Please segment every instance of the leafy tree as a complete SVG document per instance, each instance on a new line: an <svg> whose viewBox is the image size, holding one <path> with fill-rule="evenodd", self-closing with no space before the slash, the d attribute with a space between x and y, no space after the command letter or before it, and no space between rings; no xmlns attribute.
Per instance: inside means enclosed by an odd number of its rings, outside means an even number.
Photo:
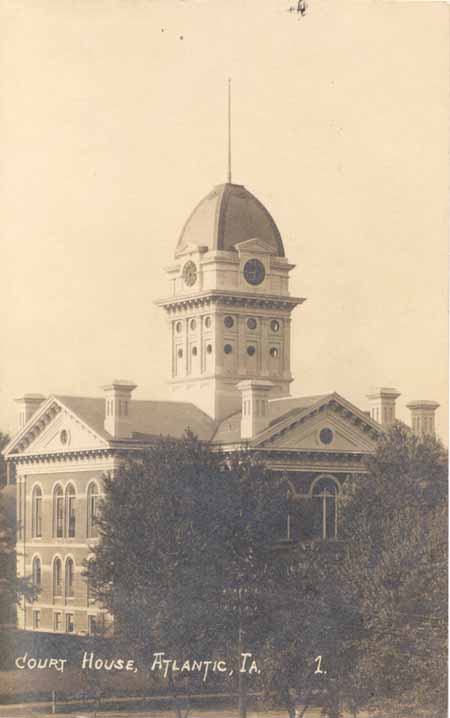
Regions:
<svg viewBox="0 0 450 718"><path fill-rule="evenodd" d="M426 710L428 715L442 716L446 714L446 688L444 667L446 663L447 557L447 466L446 453L439 441L432 437L418 438L406 427L399 423L393 426L381 441L369 467L369 475L363 480L346 483L342 515L346 545L346 555L339 571L340 600L354 606L359 616L345 637L354 651L353 669L343 689L348 701L355 695L355 687L366 686L360 695L361 702L368 702L373 709L398 715L412 716L415 711Z"/></svg>
<svg viewBox="0 0 450 718"><path fill-rule="evenodd" d="M180 661L204 658L208 656L227 658L241 677L236 659L242 648L254 651L270 628L271 597L279 590L271 567L273 542L283 531L286 514L286 493L261 465L247 454L228 456L216 453L189 433L181 440L162 438L138 458L128 459L114 477L105 478L105 497L99 521L100 541L94 552L96 558L86 566L87 575L98 598L114 617L118 637L124 637L147 663L156 650ZM241 681L241 714L245 715L245 687Z"/></svg>

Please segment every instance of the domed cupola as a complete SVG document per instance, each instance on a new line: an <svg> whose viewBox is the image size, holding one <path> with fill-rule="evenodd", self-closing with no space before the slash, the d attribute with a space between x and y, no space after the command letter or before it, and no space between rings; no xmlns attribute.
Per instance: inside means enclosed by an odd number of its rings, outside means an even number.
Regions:
<svg viewBox="0 0 450 718"><path fill-rule="evenodd" d="M241 408L242 398L238 385L249 380L259 386L270 387L270 396L287 396L292 378L290 367L290 318L292 310L304 300L289 294L289 274L293 266L286 257L279 230L265 206L243 186L229 181L215 187L195 208L184 225L176 249L174 262L166 269L169 281L169 295L157 303L167 311L171 337L170 386L174 399L193 402L214 419L220 420ZM259 397L256 405L262 411Z"/></svg>
<svg viewBox="0 0 450 718"><path fill-rule="evenodd" d="M261 202L242 185L228 183L217 186L196 206L183 227L176 249L177 256L189 247L202 247L207 250L236 251L236 245L251 239L258 239L262 241L272 255L280 257L285 256L282 240L278 229L271 215Z"/></svg>

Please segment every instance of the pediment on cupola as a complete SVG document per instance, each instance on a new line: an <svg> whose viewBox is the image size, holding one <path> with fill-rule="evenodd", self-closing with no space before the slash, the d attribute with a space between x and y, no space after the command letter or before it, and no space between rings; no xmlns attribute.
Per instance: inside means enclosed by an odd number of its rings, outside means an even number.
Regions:
<svg viewBox="0 0 450 718"><path fill-rule="evenodd" d="M257 437L254 445L267 449L297 451L366 453L374 451L377 438L382 432L382 428L354 406L334 394L328 399L309 408L290 411L288 416L282 416Z"/></svg>
<svg viewBox="0 0 450 718"><path fill-rule="evenodd" d="M259 238L253 238L236 244L235 247L240 254L273 254L273 247Z"/></svg>
<svg viewBox="0 0 450 718"><path fill-rule="evenodd" d="M5 456L12 456L17 455L28 456L100 449L108 447L109 443L106 436L102 436L72 410L57 398L51 396L30 419L20 432L14 437L5 451Z"/></svg>

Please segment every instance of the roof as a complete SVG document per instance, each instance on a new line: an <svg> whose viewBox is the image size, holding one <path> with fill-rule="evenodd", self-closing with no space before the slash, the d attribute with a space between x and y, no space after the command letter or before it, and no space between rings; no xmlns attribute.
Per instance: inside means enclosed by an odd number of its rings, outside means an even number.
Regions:
<svg viewBox="0 0 450 718"><path fill-rule="evenodd" d="M271 215L261 202L242 185L227 183L215 187L194 209L183 227L176 249L176 254L182 251L189 245L203 246L210 250L234 250L236 244L251 239L257 238L263 240L273 251L274 255L284 257L284 248L279 231Z"/></svg>
<svg viewBox="0 0 450 718"><path fill-rule="evenodd" d="M187 428L191 429L194 434L204 441L210 439L216 427L216 423L205 413L192 403L169 401L150 401L133 399L129 404L129 413L133 438L144 438L170 434L175 437L181 437ZM105 399L95 397L55 396L55 398L73 412L101 436L109 441L113 438L104 428L105 408Z"/></svg>
<svg viewBox="0 0 450 718"><path fill-rule="evenodd" d="M269 427L282 421L291 415L308 408L320 401L332 396L330 393L324 395L320 395L300 397L290 397L279 399L269 400L271 420L269 424ZM219 425L213 439L215 443L228 443L233 444L241 441L241 419L242 413L239 411L223 420Z"/></svg>

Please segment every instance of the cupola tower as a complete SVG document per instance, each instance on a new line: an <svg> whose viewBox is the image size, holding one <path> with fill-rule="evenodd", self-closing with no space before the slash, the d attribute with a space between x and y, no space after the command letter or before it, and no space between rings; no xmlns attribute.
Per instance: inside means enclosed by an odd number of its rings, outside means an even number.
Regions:
<svg viewBox="0 0 450 718"><path fill-rule="evenodd" d="M289 296L289 273L293 266L286 259L282 240L276 224L263 204L242 185L227 182L214 188L196 207L184 226L175 251L175 261L167 270L170 287L169 296L157 303L167 311L171 340L170 385L173 399L195 403L214 419L220 420L241 408L241 393L236 386L246 380L264 380L272 383L271 396L288 396L292 378L290 364L291 311L305 300Z"/></svg>

